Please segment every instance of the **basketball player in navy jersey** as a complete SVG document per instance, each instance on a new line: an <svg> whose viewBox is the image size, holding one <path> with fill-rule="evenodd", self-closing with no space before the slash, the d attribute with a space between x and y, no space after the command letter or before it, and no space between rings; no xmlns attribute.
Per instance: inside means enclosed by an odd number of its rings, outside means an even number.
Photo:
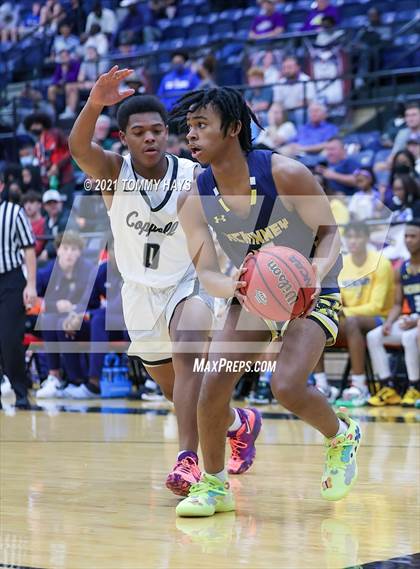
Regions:
<svg viewBox="0 0 420 569"><path fill-rule="evenodd" d="M197 458L198 438L196 410L202 376L192 372L194 357L198 354L186 349L193 344L198 353L204 353L212 323L212 299L198 287L198 282L188 251L185 235L178 221L177 202L179 196L191 189L197 163L165 153L168 136L166 109L156 97L143 95L132 97L133 89L120 90L121 83L133 72L127 69L119 70L116 65L107 73L101 75L92 89L88 100L73 127L69 140L72 155L81 168L91 177L106 182L100 185L109 216L114 239L115 257L124 282L122 290L124 317L131 341L129 354L140 357L150 375L158 382L167 398L174 401L178 426L180 451L174 468L167 478L166 485L176 494L187 495L191 485L199 480L201 475ZM236 422L230 438L231 447L230 472L237 474L244 472L251 466L253 460L243 461L240 454L246 451L248 456L255 455L254 441L261 425L260 414L255 410L234 410ZM117 104L124 100L117 112L121 140L128 148L129 154L123 157L113 152L106 151L92 141L95 125L103 107ZM256 423L252 437L247 432L249 423Z"/></svg>
<svg viewBox="0 0 420 569"><path fill-rule="evenodd" d="M309 171L298 162L269 151L251 150L251 120L257 121L240 93L232 88L216 88L206 91L197 91L184 96L171 114L173 119L186 123L189 147L193 157L203 164L209 165L198 177L192 194L178 201L180 219L186 233L191 255L201 282L210 294L216 297L233 298L228 311L224 328L214 333L209 350L209 358L213 363L222 357L236 361L244 358L244 353L220 353L223 346L242 346L247 358L256 358L275 335L282 335L282 344L272 382L272 391L281 404L324 435L327 449L325 466L321 486L322 496L328 500L338 500L346 496L358 476L355 457L361 436L359 425L342 413L334 413L324 396L315 388L307 385L307 379L326 346L334 343L337 335L338 313L341 306L337 278L342 266L339 235L326 196ZM319 283L312 306L304 316L285 323L267 322L241 308L245 298L240 290L246 284L242 277L245 270L241 266L246 255L266 244L288 246L299 251L312 261ZM232 391L239 377L239 373L214 371L204 375L198 406L199 435L204 458L205 471L199 484L193 486L188 497L177 506L177 516L209 516L217 512L235 510L235 505L224 465L224 454L226 431L233 418L228 407ZM222 274L219 269L209 227L213 227L222 248L239 270L233 279Z"/></svg>

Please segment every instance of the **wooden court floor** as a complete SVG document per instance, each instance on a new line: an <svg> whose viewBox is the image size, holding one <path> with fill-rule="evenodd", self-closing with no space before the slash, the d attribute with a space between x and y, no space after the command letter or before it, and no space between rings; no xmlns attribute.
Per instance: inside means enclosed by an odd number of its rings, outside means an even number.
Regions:
<svg viewBox="0 0 420 569"><path fill-rule="evenodd" d="M164 480L176 457L176 423L171 407L157 403L91 401L87 403L48 404L45 409L15 412L10 408L0 412L0 567L48 569L231 569L243 567L269 569L384 567L420 567L420 524L419 499L420 467L419 432L420 410L405 410L398 407L382 410L362 408L353 412L360 417L365 439L359 457L359 480L349 497L339 503L327 503L319 497L319 482L323 461L322 440L316 432L288 414L278 405L263 407L265 419L257 448L257 459L249 474L231 478L237 500L237 512L199 520L175 519L176 498L165 489ZM379 562L394 559L385 565Z"/></svg>

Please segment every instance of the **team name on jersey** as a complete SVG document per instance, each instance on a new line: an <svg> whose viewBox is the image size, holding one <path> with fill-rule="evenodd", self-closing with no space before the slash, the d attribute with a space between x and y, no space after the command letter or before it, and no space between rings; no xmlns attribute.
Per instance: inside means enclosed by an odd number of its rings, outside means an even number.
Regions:
<svg viewBox="0 0 420 569"><path fill-rule="evenodd" d="M283 218L266 227L252 232L246 232L224 233L229 241L248 244L265 244L271 242L276 237L282 234L284 230L288 229L289 225L287 218Z"/></svg>
<svg viewBox="0 0 420 569"><path fill-rule="evenodd" d="M179 222L171 222L167 223L164 227L159 227L153 223L146 221L138 220L139 214L138 212L134 210L127 215L126 220L127 226L133 229L140 235L145 234L148 236L152 233L161 233L170 236L174 235L179 224Z"/></svg>

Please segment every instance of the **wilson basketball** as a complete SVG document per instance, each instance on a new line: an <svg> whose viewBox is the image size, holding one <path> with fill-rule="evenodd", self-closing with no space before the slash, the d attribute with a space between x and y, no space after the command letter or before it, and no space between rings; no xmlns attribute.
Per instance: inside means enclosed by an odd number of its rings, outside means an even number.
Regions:
<svg viewBox="0 0 420 569"><path fill-rule="evenodd" d="M252 312L264 318L276 321L286 321L299 316L309 308L316 284L315 273L309 261L299 252L287 247L277 246L271 246L260 250L246 261L244 266L248 269L242 279L248 283L245 291L246 297L246 307Z"/></svg>

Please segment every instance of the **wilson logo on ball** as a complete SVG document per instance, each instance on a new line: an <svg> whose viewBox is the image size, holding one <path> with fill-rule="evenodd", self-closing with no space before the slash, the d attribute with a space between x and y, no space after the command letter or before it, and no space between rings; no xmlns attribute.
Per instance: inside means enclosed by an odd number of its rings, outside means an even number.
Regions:
<svg viewBox="0 0 420 569"><path fill-rule="evenodd" d="M255 293L255 298L258 303L266 305L267 303L267 298L265 294L261 290L257 290Z"/></svg>
<svg viewBox="0 0 420 569"><path fill-rule="evenodd" d="M277 279L277 285L284 297L286 301L290 306L294 305L298 297L298 295L296 291L292 289L292 287L285 275L277 263L272 259L270 259L267 265L269 269L272 273Z"/></svg>

